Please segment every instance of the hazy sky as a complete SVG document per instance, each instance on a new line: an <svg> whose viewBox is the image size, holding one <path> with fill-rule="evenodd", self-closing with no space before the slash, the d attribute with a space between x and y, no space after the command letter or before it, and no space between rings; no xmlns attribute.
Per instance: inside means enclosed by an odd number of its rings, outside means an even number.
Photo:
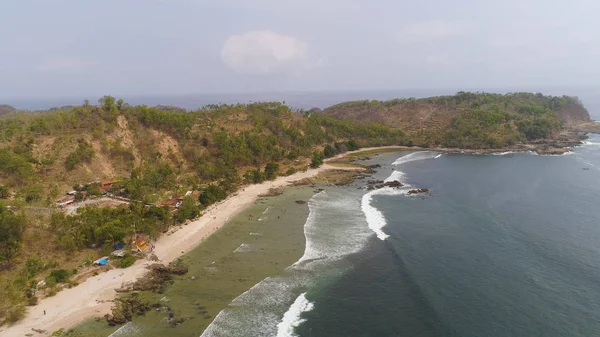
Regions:
<svg viewBox="0 0 600 337"><path fill-rule="evenodd" d="M600 4L599 0L510 0L494 1L472 0L209 0L5 0L0 3L0 97L35 97L116 94L154 94L283 91L356 90L481 87L600 85Z"/></svg>

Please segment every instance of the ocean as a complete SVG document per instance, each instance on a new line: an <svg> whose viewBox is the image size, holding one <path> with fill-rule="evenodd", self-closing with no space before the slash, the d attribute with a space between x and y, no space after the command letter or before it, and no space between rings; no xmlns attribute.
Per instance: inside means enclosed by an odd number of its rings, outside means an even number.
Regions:
<svg viewBox="0 0 600 337"><path fill-rule="evenodd" d="M304 256L281 275L261 282L235 300L238 304L223 311L201 336L579 336L600 336L600 181L600 136L593 136L581 146L564 156L541 156L529 153L505 153L501 155L466 155L429 152L404 152L380 154L365 163L383 165L371 179L401 180L407 185L403 188L366 191L364 179L344 188L329 188L310 199L310 214L305 225L306 247ZM429 188L430 195L406 196L409 188Z"/></svg>

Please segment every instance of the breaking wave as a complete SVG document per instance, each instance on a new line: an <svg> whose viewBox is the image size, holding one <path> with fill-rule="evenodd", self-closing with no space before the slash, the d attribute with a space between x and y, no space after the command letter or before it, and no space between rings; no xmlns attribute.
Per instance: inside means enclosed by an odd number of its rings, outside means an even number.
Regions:
<svg viewBox="0 0 600 337"><path fill-rule="evenodd" d="M430 151L421 151L417 152L414 152L399 158L391 165L399 165L410 162L415 161L430 159L433 159L440 155L439 153Z"/></svg>
<svg viewBox="0 0 600 337"><path fill-rule="evenodd" d="M304 312L310 311L314 308L314 304L305 298L306 293L302 293L294 302L290 307L288 311L284 315L282 321L278 324L278 328L277 337L296 337L295 328L301 324L306 321L306 320L301 317Z"/></svg>
<svg viewBox="0 0 600 337"><path fill-rule="evenodd" d="M290 266L279 276L266 278L236 298L224 309L220 312L202 334L201 337L218 337L243 336L254 337L295 336L294 331L296 327L303 323L302 313L311 310L314 304L306 300L305 293L319 278L337 274L344 268L335 264L349 255L363 249L372 233L360 220L362 216L358 195L348 190L317 192L308 202L309 215L304 225L304 233L306 240L304 254L297 262Z"/></svg>

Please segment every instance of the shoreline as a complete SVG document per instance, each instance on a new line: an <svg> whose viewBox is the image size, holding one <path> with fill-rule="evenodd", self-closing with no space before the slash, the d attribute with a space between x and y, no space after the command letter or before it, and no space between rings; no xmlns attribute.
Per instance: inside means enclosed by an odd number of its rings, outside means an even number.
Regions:
<svg viewBox="0 0 600 337"><path fill-rule="evenodd" d="M41 299L37 305L29 308L27 315L20 321L12 325L0 328L0 336L12 337L21 336L32 333L34 329L44 333L36 333L37 336L49 336L55 331L61 329L68 329L90 318L110 313L113 299L118 295L115 289L121 288L123 283L133 282L147 272L146 267L156 262L145 259L140 259L132 266L125 269L114 269L89 278L84 282L75 287L62 290L54 296ZM159 258L161 263L167 264L198 247L202 242L225 225L233 217L252 205L260 196L266 193L271 189L289 186L295 182L314 177L327 170L352 170L363 169L359 167L339 167L328 164L329 161L339 159L357 152L374 150L380 148L365 148L360 150L347 152L328 159L322 166L288 176L284 176L259 184L245 186L226 199L208 208L199 219L193 221L186 225L182 225L175 231L163 235L156 241L154 253Z"/></svg>
<svg viewBox="0 0 600 337"><path fill-rule="evenodd" d="M156 242L154 252L161 262L166 264L188 253L200 245L211 235L227 224L229 220L249 207L261 196L273 188L284 187L305 179L314 177L327 170L342 170L349 171L365 169L359 166L335 166L336 162L343 164L343 160L369 152L404 151L433 151L447 153L478 154L488 154L508 152L526 152L535 151L530 148L509 148L476 150L468 149L410 147L404 146L382 146L361 149L344 153L325 160L321 167L298 173L259 184L243 186L236 192L223 201L209 207L200 218L162 235ZM58 329L68 329L90 318L110 313L113 299L117 296L115 289L121 288L123 283L133 282L147 272L146 266L156 262L143 259L138 261L132 266L125 269L114 269L89 278L78 286L63 290L54 296L41 299L37 306L31 307L24 319L12 325L0 328L0 336L22 336L32 333L33 329L46 331L35 336L48 336ZM549 154L563 154L571 150L566 146L561 153L548 153Z"/></svg>

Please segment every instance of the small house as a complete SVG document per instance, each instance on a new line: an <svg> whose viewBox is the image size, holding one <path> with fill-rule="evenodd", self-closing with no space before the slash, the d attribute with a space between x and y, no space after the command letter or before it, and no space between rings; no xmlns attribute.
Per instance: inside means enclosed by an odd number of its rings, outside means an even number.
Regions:
<svg viewBox="0 0 600 337"><path fill-rule="evenodd" d="M57 207L62 208L75 202L75 197L71 195L68 195L56 200Z"/></svg>
<svg viewBox="0 0 600 337"><path fill-rule="evenodd" d="M118 181L114 180L104 180L100 182L100 187L102 191L106 191L114 188Z"/></svg>
<svg viewBox="0 0 600 337"><path fill-rule="evenodd" d="M138 251L143 253L147 251L151 246L149 240L146 239L139 235L137 235L134 244L135 242L135 246Z"/></svg>

